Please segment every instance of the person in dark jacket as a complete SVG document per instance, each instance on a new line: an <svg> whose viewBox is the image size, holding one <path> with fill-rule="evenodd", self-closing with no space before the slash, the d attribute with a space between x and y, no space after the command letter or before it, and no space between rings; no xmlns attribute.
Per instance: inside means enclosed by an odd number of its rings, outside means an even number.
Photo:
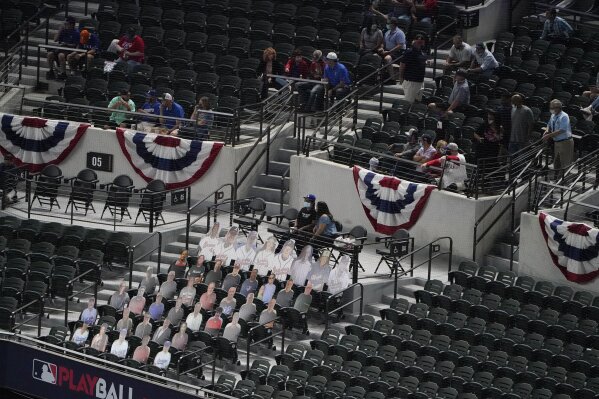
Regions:
<svg viewBox="0 0 599 399"><path fill-rule="evenodd" d="M265 100L268 96L268 88L273 87L279 89L287 84L286 80L282 78L272 78L267 75L283 75L284 71L284 67L281 62L277 61L276 56L276 52L274 48L270 47L264 50L262 58L257 70L257 74L262 78L263 82L261 98Z"/></svg>

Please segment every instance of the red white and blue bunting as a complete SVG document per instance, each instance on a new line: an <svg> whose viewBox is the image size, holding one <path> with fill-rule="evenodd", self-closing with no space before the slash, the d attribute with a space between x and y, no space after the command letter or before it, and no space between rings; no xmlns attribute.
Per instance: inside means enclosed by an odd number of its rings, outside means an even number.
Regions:
<svg viewBox="0 0 599 399"><path fill-rule="evenodd" d="M64 160L75 146L90 125L75 122L51 120L0 113L0 150L3 155L12 154L18 166L24 165L32 172L41 171L47 164L58 164Z"/></svg>
<svg viewBox="0 0 599 399"><path fill-rule="evenodd" d="M190 185L202 177L209 169L223 146L223 143L217 142L191 140L168 136L149 133L145 133L119 128L117 132L117 137L123 153L137 173L148 182L155 179L159 179L166 183L167 189L175 189Z"/></svg>
<svg viewBox="0 0 599 399"><path fill-rule="evenodd" d="M547 245L548 250L553 262L560 270L569 282L585 283L594 279L599 273L599 229L591 227L585 224L564 221L544 213L539 213L539 220L542 233Z"/></svg>
<svg viewBox="0 0 599 399"><path fill-rule="evenodd" d="M395 177L379 174L354 165L353 173L356 186L362 205L367 216L376 232L389 235L400 229L409 229L416 223L427 202L431 192L435 186L401 180Z"/></svg>

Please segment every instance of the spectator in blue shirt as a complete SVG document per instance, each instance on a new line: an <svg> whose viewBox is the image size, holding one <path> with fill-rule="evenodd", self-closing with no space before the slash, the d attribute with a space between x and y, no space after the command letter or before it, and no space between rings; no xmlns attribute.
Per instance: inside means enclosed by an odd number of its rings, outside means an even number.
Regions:
<svg viewBox="0 0 599 399"><path fill-rule="evenodd" d="M99 49L99 38L97 34L87 29L83 29L80 33L80 38L78 47L76 48L85 50L88 52L73 52L67 55L67 59L72 73L75 73L80 67L84 65L88 68L96 53Z"/></svg>
<svg viewBox="0 0 599 399"><path fill-rule="evenodd" d="M158 122L158 118L149 116L150 115L160 115L160 109L161 103L157 100L156 90L150 89L146 94L147 99L145 103L137 110L140 112L147 115L142 117L140 123L138 123L137 128L139 130L145 131L155 126Z"/></svg>
<svg viewBox="0 0 599 399"><path fill-rule="evenodd" d="M554 170L562 170L567 167L572 163L574 156L574 143L573 141L569 115L562 110L562 102L554 98L550 103L551 116L546 128L546 130L542 138L544 141L553 140L554 148L554 160L553 162Z"/></svg>
<svg viewBox="0 0 599 399"><path fill-rule="evenodd" d="M67 55L72 52L68 50L60 50L49 50L47 54L47 61L50 69L47 73L47 79L53 79L57 77L60 79L66 79L66 63ZM67 17L65 24L62 26L56 34L54 40L61 47L75 48L79 45L80 39L79 31L75 27L76 22L74 17ZM59 69L58 74L55 73L54 66L57 61Z"/></svg>
<svg viewBox="0 0 599 399"><path fill-rule="evenodd" d="M160 320L164 312L164 303L162 303L162 296L159 292L155 297L155 302L151 304L148 310L148 312L153 321Z"/></svg>
<svg viewBox="0 0 599 399"><path fill-rule="evenodd" d="M326 65L324 70L323 79L328 83L327 88L327 96L332 101L345 97L350 92L351 79L348 71L344 64L338 62L338 58L336 52L329 52L326 57Z"/></svg>
<svg viewBox="0 0 599 399"><path fill-rule="evenodd" d="M395 17L390 19L388 29L385 33L384 38L384 48L379 51L379 54L388 66L387 70L390 78L395 81L393 69L392 61L398 57L399 57L401 50L405 49L406 45L406 37L403 31L398 26L398 21Z"/></svg>
<svg viewBox="0 0 599 399"><path fill-rule="evenodd" d="M569 38L573 31L572 27L562 18L557 16L557 9L551 9L546 11L546 19L544 23L543 33L542 31L541 39L546 40L558 41L563 42Z"/></svg>
<svg viewBox="0 0 599 399"><path fill-rule="evenodd" d="M493 55L486 47L484 43L477 43L473 57L470 68L467 72L471 73L480 74L480 76L487 78L491 77L496 69L499 67L499 64Z"/></svg>
<svg viewBox="0 0 599 399"><path fill-rule="evenodd" d="M181 124L181 120L171 118L184 118L185 116L183 108L181 105L175 102L173 96L169 93L164 94L164 100L160 107L160 121L163 126L168 130L167 134L172 135L170 134L176 135L179 128Z"/></svg>
<svg viewBox="0 0 599 399"><path fill-rule="evenodd" d="M97 315L97 311L95 307L95 301L93 298L88 300L88 303L87 308L82 311L80 319L82 321L87 325L91 325L95 324L96 319Z"/></svg>

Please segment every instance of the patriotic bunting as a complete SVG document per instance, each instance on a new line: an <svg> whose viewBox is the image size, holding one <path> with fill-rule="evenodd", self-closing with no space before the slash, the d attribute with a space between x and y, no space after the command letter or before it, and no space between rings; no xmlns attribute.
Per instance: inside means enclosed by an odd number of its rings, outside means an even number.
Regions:
<svg viewBox="0 0 599 399"><path fill-rule="evenodd" d="M431 185L403 181L395 177L383 175L355 166L353 172L357 190L365 212L376 232L391 235L396 231L403 228L409 230L417 221L426 204L431 192L436 187Z"/></svg>
<svg viewBox="0 0 599 399"><path fill-rule="evenodd" d="M117 137L123 153L138 174L147 181L158 179L164 181L168 189L174 189L187 186L199 179L208 171L224 144L219 142L201 141L182 139L177 137L138 132L119 128L117 132Z"/></svg>
<svg viewBox="0 0 599 399"><path fill-rule="evenodd" d="M568 280L573 282L584 283L591 281L599 274L599 241L598 239L599 229L591 227L585 224L564 221L544 213L539 213L539 219L541 230L551 257L554 263Z"/></svg>
<svg viewBox="0 0 599 399"><path fill-rule="evenodd" d="M0 150L3 155L12 154L17 165L25 165L32 172L41 171L47 164L58 164L64 160L75 146L89 125L75 122L48 120L39 118L14 115L0 113Z"/></svg>

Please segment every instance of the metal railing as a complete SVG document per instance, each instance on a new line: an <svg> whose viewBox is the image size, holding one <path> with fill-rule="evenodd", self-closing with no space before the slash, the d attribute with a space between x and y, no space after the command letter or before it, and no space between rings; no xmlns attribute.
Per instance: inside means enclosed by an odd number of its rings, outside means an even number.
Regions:
<svg viewBox="0 0 599 399"><path fill-rule="evenodd" d="M532 2L530 6L533 15L536 15L540 22L542 16L550 7L558 10L560 16L572 17L570 21L575 29L580 25L585 25L594 28L597 20L599 20L599 15L588 12L584 12L571 9L557 5L551 5L546 3L536 2Z"/></svg>
<svg viewBox="0 0 599 399"><path fill-rule="evenodd" d="M65 310L64 323L65 327L69 326L68 325L69 309L69 302L75 297L80 294L85 292L91 288L93 288L94 303L97 303L98 286L101 282L101 265L97 265L93 268L89 269L82 273L74 277L66 283L66 290L67 294L65 298L65 305L64 312ZM90 277L84 278L89 275L92 274L93 282L84 286L84 287L77 291L70 294L68 294L74 287L75 283L81 281L85 278L85 280L89 280ZM38 334L39 337L39 331Z"/></svg>
<svg viewBox="0 0 599 399"><path fill-rule="evenodd" d="M249 373L250 367L251 352L251 348L264 342L272 342L275 337L281 336L281 354L283 354L285 349L285 336L286 326L284 322L284 318L281 316L279 316L274 319L270 321L254 326L248 330L248 335L246 341L246 374ZM257 341L252 340L253 333L260 328L267 328L264 326L273 323L273 328L270 329L274 331L274 325L278 323L281 327L280 331L274 332L271 331L270 335Z"/></svg>
<svg viewBox="0 0 599 399"><path fill-rule="evenodd" d="M11 327L11 332L14 332L22 326L26 324L30 321L36 318L38 319L37 325L37 329L38 337L41 333L42 319L44 316L44 296L40 296L40 297L20 306L16 309L10 311L9 319L9 323ZM19 323L15 324L17 316L21 316L29 310L27 309L39 303L39 312L35 315L23 320ZM4 332L0 331L0 334L7 334Z"/></svg>
<svg viewBox="0 0 599 399"><path fill-rule="evenodd" d="M436 43L437 39L441 33L449 29L454 28L458 26L458 21L456 20L447 25L436 32L432 43L434 43L433 52L433 73L432 75L434 79L436 77L437 63L438 50L450 43L453 39L453 37L450 37L442 42Z"/></svg>
<svg viewBox="0 0 599 399"><path fill-rule="evenodd" d="M216 355L216 351L211 346L207 346L196 351L183 353L177 360L176 371L177 369L177 377L179 380L182 373L186 373L187 374L197 370L201 370L207 365L212 364L212 384L214 384L215 375ZM186 369L182 371L181 366L184 359L191 357L195 357L205 352L211 352L212 356L212 360L202 364L202 360L200 356L200 364L194 366L190 368Z"/></svg>
<svg viewBox="0 0 599 399"><path fill-rule="evenodd" d="M163 240L161 232L153 232L153 233L141 240L135 244L129 247L128 259L129 277L129 289L133 288L132 287L133 275L133 268L135 263L146 257L151 255L157 251L157 269L156 274L161 274L161 266L162 246ZM147 242L154 237L158 237L158 241L156 245L148 250L142 254L134 258L135 254L135 250L143 244Z"/></svg>
<svg viewBox="0 0 599 399"><path fill-rule="evenodd" d="M360 302L359 310L359 314L361 317L363 312L364 292L364 288L363 284L359 283L354 283L343 290L336 293L330 296L326 299L325 306L325 328L328 328L330 323L330 317L334 314L357 302ZM358 298L355 298L339 306L332 310L330 310L331 303L335 300L339 298L340 301L346 292L353 291L355 287L360 287L360 294Z"/></svg>

